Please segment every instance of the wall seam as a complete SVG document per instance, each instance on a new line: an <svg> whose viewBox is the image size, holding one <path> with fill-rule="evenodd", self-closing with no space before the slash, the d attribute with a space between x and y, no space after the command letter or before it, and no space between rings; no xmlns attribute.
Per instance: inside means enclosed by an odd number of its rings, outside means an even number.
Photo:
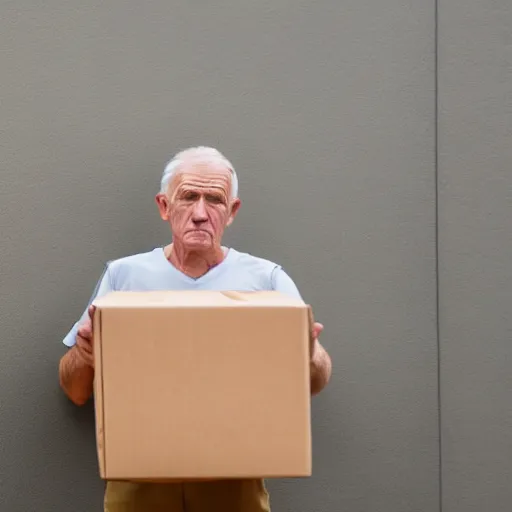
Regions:
<svg viewBox="0 0 512 512"><path fill-rule="evenodd" d="M435 34L434 53L434 77L435 82L434 89L434 119L435 123L434 134L434 154L435 196L435 268L436 290L436 331L437 353L437 370L438 440L438 475L439 497L439 512L443 512L443 455L442 432L442 411L441 402L442 398L441 387L442 383L441 368L440 303L440 279L439 266L440 254L439 231L439 139L439 8L440 0L434 0L434 30Z"/></svg>

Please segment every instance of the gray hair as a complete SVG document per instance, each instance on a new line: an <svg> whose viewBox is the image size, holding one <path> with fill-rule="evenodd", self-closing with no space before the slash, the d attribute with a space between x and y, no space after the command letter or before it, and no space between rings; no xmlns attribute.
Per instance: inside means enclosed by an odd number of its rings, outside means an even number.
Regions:
<svg viewBox="0 0 512 512"><path fill-rule="evenodd" d="M231 172L231 199L238 198L238 179L234 167L226 157L221 152L214 148L203 146L198 146L186 149L177 153L167 164L162 174L160 193L166 193L170 182L180 166L180 165L189 160L199 160L204 162L219 161Z"/></svg>

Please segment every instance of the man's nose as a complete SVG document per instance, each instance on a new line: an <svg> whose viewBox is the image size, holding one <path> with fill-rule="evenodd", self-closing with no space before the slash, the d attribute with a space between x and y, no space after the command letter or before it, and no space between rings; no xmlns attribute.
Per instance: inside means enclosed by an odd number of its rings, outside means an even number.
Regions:
<svg viewBox="0 0 512 512"><path fill-rule="evenodd" d="M207 218L206 206L203 198L201 197L194 205L192 220L197 223L204 222L208 219Z"/></svg>

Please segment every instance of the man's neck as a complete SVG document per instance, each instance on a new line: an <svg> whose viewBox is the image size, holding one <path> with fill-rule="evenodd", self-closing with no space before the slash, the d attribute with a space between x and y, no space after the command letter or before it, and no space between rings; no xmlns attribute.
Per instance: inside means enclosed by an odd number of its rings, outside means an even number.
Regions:
<svg viewBox="0 0 512 512"><path fill-rule="evenodd" d="M164 252L166 257L179 271L192 278L198 278L206 274L209 270L222 262L225 257L225 253L222 247L217 247L207 251L186 251L177 241L165 247Z"/></svg>

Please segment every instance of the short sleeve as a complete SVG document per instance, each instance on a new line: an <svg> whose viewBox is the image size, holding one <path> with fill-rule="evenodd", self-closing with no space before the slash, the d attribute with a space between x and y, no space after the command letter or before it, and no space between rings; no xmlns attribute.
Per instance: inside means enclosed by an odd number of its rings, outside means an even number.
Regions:
<svg viewBox="0 0 512 512"><path fill-rule="evenodd" d="M272 273L272 289L295 298L303 300L298 289L294 282L291 278L280 266L276 266Z"/></svg>
<svg viewBox="0 0 512 512"><path fill-rule="evenodd" d="M95 288L83 313L78 321L73 326L63 340L63 344L68 347L71 347L75 345L77 332L81 324L87 319L89 307L94 300L108 293L113 290L109 268L109 263L107 263L101 276L97 283Z"/></svg>

